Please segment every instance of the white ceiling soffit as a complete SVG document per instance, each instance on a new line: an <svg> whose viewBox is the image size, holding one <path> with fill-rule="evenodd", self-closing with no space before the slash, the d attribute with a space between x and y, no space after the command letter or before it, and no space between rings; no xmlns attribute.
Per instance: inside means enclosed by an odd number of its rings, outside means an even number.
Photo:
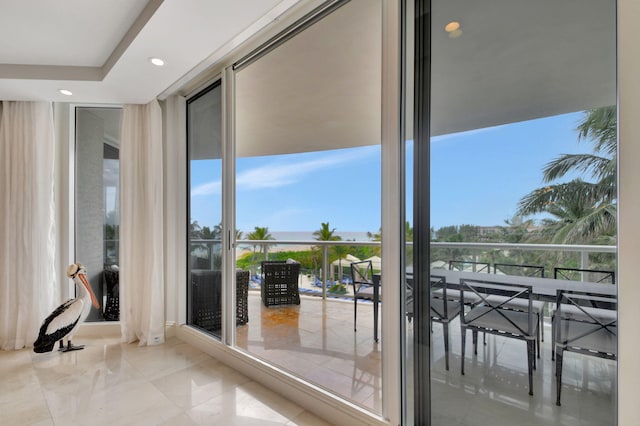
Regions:
<svg viewBox="0 0 640 426"><path fill-rule="evenodd" d="M381 108L381 1L352 0L238 72L236 76L236 153L239 157L315 151L380 144Z"/></svg>
<svg viewBox="0 0 640 426"><path fill-rule="evenodd" d="M439 0L432 3L431 76L431 133L435 136L517 122L615 104L616 96L615 0L485 0L478 2L463 0ZM354 0L236 74L236 147L238 155L266 155L380 144L381 83L380 64L380 1ZM450 38L443 28L450 21L460 21L462 33L458 38Z"/></svg>
<svg viewBox="0 0 640 426"><path fill-rule="evenodd" d="M616 0L487 0L479 1L457 0L437 0L432 3L431 102L431 123L432 135L440 135L522 121L616 104ZM451 21L461 22L462 35L451 39L443 28Z"/></svg>
<svg viewBox="0 0 640 426"><path fill-rule="evenodd" d="M55 2L48 0L0 0L0 100L45 100L67 102L126 103L146 103L157 96L232 40L238 44L269 24L299 0L66 0ZM166 61L165 67L155 67L148 60L152 57L159 57ZM64 96L57 91L63 88L72 91L74 96Z"/></svg>
<svg viewBox="0 0 640 426"><path fill-rule="evenodd" d="M210 62L211 58L249 38L294 5L299 0L66 0L55 2L48 0L0 0L0 100L48 100L66 102L145 103ZM520 121L616 103L615 0L484 0L476 3L465 0L437 0L432 3L432 43L431 126L433 135L444 134ZM338 81L352 70L362 69L361 60L370 61L372 57L344 42L335 45L337 51L324 58L326 49L309 56L314 66L300 59L307 53L302 45L279 57L277 52L315 28L311 28L240 72L238 82L257 85L267 77L258 74L254 83L241 76L262 61L282 61L278 64L288 77L274 80L271 89L260 88L263 105L265 96L278 96L281 117L289 117L288 123L300 126L322 103L353 111L357 101L323 86L331 75L341 87L349 87L349 83ZM274 120L277 111L265 111L247 104L251 118L265 125L239 130L241 137L259 141L264 146L287 143L276 139L278 122ZM449 39L443 27L453 19L462 22L462 36ZM369 97L372 103L360 111L364 115L379 114L379 104L366 89L361 94L362 99ZM309 129L293 129L290 134L295 135L308 130L316 130L319 136L309 142L311 148L328 136L320 134L327 129L310 125ZM296 92L300 99L315 100L312 109L287 104ZM380 85L365 64L361 80L372 78L370 87L380 90ZM270 141L248 134L263 128L274 132ZM153 67L147 60L153 56L162 57L168 63L162 68ZM74 91L72 98L59 94L60 87ZM295 76L289 72L296 69L304 70L307 76ZM345 124L347 120L335 122L328 120L323 126ZM361 135L356 144L371 138ZM351 25L358 27L358 19L354 18ZM316 30L323 37L332 36Z"/></svg>

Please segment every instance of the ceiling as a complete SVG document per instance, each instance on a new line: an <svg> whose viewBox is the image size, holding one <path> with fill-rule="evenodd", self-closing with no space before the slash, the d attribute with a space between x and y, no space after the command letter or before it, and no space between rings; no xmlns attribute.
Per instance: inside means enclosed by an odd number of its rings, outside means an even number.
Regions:
<svg viewBox="0 0 640 426"><path fill-rule="evenodd" d="M0 0L0 99L106 103L144 103L187 82L264 27L269 26L300 0L25 0ZM431 126L434 136L616 104L615 0L484 0L476 3L465 0L432 0L431 105ZM311 117L320 117L319 111L329 111L325 121L319 123L344 132L344 124L362 123L377 133L381 105L372 89L379 90L380 53L375 46L363 48L371 35L369 22L357 14L351 17L347 6L333 18L324 20L238 73L238 104L250 109L246 130L239 126L239 140L258 141L263 145L299 144L301 134L316 133L316 143L307 137L310 151L332 139L331 131L313 123L312 129L292 129L292 123L308 123ZM462 36L450 39L443 27L453 19L462 22ZM373 143L368 133L354 134L355 144ZM167 62L164 67L154 67L148 58L161 57ZM63 87L74 92L66 97L57 91ZM339 25L342 15L348 24ZM287 138L282 129L292 133Z"/></svg>
<svg viewBox="0 0 640 426"><path fill-rule="evenodd" d="M0 0L0 100L41 100L65 102L126 103L146 103L186 76L206 67L252 35L275 20L299 0L60 0ZM150 57L158 57L167 61L164 67L156 67L149 62ZM69 89L74 95L66 96L59 93L59 89Z"/></svg>

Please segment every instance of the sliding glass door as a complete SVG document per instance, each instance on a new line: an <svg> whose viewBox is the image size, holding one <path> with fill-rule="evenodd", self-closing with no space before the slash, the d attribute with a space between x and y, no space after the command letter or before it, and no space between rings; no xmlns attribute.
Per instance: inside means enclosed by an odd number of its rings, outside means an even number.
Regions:
<svg viewBox="0 0 640 426"><path fill-rule="evenodd" d="M248 324L236 327L236 344L241 349L379 415L382 411L382 346L398 336L382 336L378 327L383 321L379 301L373 301L372 283L381 275L381 106L382 2L367 0L329 2L295 29L236 63L234 67L235 86L236 216L239 238L236 247L236 267L249 272ZM353 280L352 270L362 271L371 283L362 287ZM390 274L385 287L391 289L395 280Z"/></svg>
<svg viewBox="0 0 640 426"><path fill-rule="evenodd" d="M616 66L616 2L593 0L570 0L561 2L417 0L416 7L413 150L406 157L414 166L412 199L414 244L413 256L415 321L408 334L413 350L414 385L408 392L414 403L415 424L616 424L617 329L616 312L617 275L616 210L617 203Z"/></svg>
<svg viewBox="0 0 640 426"><path fill-rule="evenodd" d="M222 332L222 227L222 177L223 173L222 148L222 133L221 85L219 80L187 101L188 181L188 248L187 323L197 327L220 339Z"/></svg>

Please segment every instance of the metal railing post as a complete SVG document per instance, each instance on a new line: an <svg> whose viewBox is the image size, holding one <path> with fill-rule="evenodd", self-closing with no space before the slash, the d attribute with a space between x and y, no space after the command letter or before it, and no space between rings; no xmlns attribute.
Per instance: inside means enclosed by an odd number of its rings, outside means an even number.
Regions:
<svg viewBox="0 0 640 426"><path fill-rule="evenodd" d="M589 253L585 251L581 251L580 253L581 257L581 269L588 269L589 263ZM581 272L581 281L586 281L587 276L587 272Z"/></svg>
<svg viewBox="0 0 640 426"><path fill-rule="evenodd" d="M327 245L323 245L323 255L322 282L322 296L323 300L326 299L326 284L328 276L327 272L328 268L328 247Z"/></svg>

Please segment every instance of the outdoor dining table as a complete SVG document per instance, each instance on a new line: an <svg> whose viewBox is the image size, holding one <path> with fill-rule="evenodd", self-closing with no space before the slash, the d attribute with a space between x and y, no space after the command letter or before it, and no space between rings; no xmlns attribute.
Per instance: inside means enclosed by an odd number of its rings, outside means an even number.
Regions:
<svg viewBox="0 0 640 426"><path fill-rule="evenodd" d="M556 302L557 294L557 290L570 291L575 291L604 294L609 295L617 295L617 285L550 278L531 277L510 275L460 271L455 271L443 269L431 269L431 275L445 277L447 286L451 288L458 288L461 279L468 279L486 281L492 281L497 283L512 284L531 286L531 294L533 299L551 302ZM378 306L380 299L380 294L381 274L373 274L373 283L374 339L378 342ZM411 267L407 267L407 276L413 278Z"/></svg>
<svg viewBox="0 0 640 426"><path fill-rule="evenodd" d="M612 284L595 283L593 282L567 280L551 278L529 277L510 275L481 273L477 272L454 271L442 269L431 269L431 275L441 276L445 277L448 287L455 287L460 284L460 279L468 279L486 281L490 281L507 284L515 284L531 286L532 299L555 302L558 290L569 291L577 291L610 295L617 295L617 286Z"/></svg>

